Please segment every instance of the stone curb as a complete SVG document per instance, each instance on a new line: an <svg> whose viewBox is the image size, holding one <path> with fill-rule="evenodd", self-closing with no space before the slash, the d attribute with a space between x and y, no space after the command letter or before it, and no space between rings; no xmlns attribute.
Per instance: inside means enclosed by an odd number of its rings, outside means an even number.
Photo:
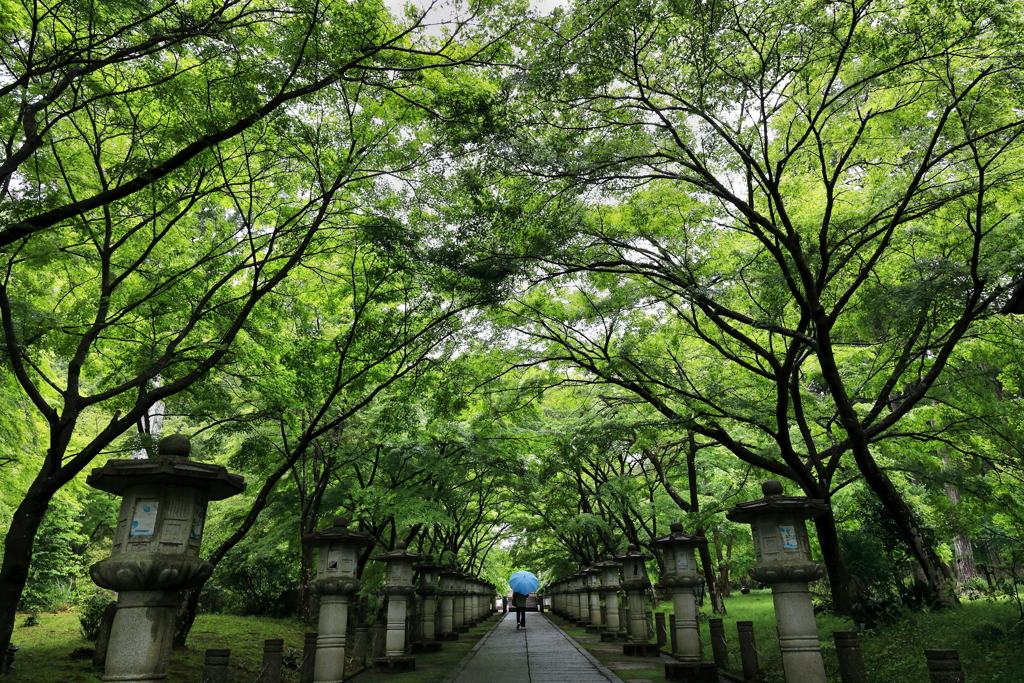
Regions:
<svg viewBox="0 0 1024 683"><path fill-rule="evenodd" d="M507 616L507 614L496 621L484 635L464 657L456 666L450 674L443 679L441 683L452 683L462 672L478 651L493 634L498 626Z"/></svg>
<svg viewBox="0 0 1024 683"><path fill-rule="evenodd" d="M612 683L626 683L616 675L612 671L602 664L584 647L571 637L553 621L543 614L544 618L574 647L604 676ZM448 680L443 683L449 683Z"/></svg>

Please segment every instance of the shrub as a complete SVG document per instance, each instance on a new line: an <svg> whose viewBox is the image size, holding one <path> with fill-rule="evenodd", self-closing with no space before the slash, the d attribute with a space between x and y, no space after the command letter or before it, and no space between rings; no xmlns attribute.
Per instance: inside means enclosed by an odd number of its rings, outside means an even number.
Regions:
<svg viewBox="0 0 1024 683"><path fill-rule="evenodd" d="M87 641L95 641L98 637L103 614L107 606L111 601L111 595L107 593L96 593L83 600L81 607L81 613L79 617L83 635Z"/></svg>

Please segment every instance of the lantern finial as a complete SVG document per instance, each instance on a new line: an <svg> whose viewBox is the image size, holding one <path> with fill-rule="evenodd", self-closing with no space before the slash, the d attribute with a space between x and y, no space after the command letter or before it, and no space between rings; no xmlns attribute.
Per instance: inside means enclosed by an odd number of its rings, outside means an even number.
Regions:
<svg viewBox="0 0 1024 683"><path fill-rule="evenodd" d="M333 523L333 527L338 528L348 528L350 521L345 515L339 515L334 518Z"/></svg>
<svg viewBox="0 0 1024 683"><path fill-rule="evenodd" d="M683 526L681 522L674 522L670 524L670 528L671 532L676 533L681 533L683 530Z"/></svg>
<svg viewBox="0 0 1024 683"><path fill-rule="evenodd" d="M396 549L399 550L405 550L407 547L407 543L403 540L399 540L396 544Z"/></svg>
<svg viewBox="0 0 1024 683"><path fill-rule="evenodd" d="M189 457L191 446L190 440L183 434L178 433L162 438L158 445L158 455L185 458Z"/></svg>
<svg viewBox="0 0 1024 683"><path fill-rule="evenodd" d="M764 482L761 487L764 496L779 496L783 494L783 486L778 480L770 479Z"/></svg>

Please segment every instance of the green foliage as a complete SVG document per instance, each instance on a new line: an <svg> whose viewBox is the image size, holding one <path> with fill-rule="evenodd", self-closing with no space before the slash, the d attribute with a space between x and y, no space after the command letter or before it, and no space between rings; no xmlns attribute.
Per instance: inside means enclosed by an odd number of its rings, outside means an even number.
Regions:
<svg viewBox="0 0 1024 683"><path fill-rule="evenodd" d="M28 582L20 604L20 609L35 611L65 611L77 601L76 583L84 573L84 560L82 553L88 541L87 537L81 533L81 504L71 496L65 493L54 498L46 513L38 534Z"/></svg>

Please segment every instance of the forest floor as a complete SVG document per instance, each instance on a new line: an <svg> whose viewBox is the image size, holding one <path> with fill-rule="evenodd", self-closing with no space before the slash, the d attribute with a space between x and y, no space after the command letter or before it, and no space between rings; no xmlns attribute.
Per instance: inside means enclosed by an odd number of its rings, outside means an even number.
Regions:
<svg viewBox="0 0 1024 683"><path fill-rule="evenodd" d="M978 600L952 611L910 613L896 623L860 634L869 683L928 683L923 650L927 648L958 649L969 683L1024 683L1024 624L1018 624L1017 609L1013 603ZM249 683L256 678L261 665L263 639L284 638L286 655L292 649L299 658L307 627L298 620L220 615L199 615L186 650L172 652L166 683L198 683L206 648L230 648L234 683ZM12 641L22 648L13 662L17 669L9 679L21 683L99 683L101 671L92 667L90 661L69 658L74 649L93 646L82 637L77 611L38 615L38 626L21 626L27 615L19 615ZM768 671L767 683L783 681L770 591L755 591L745 597L737 594L727 600L726 633L731 651L736 649L736 621L753 621L762 666ZM444 656L426 655L419 675L391 677L396 681L426 680L426 665L432 662L430 679L441 679L495 622L487 620L459 643L446 644ZM832 631L852 629L850 621L823 614L817 620L828 673L837 670ZM650 667L617 669L615 673L625 680L663 681L663 666L652 659ZM601 644L585 637L582 629L565 629L589 649ZM606 649L591 652L604 664L613 653ZM297 675L286 668L283 682L298 681ZM701 636L708 641L707 623L702 621ZM731 655L731 665L738 668L738 654ZM706 645L704 659L711 660L710 645ZM662 603L661 612L671 608L669 603ZM708 604L701 611L709 614Z"/></svg>

